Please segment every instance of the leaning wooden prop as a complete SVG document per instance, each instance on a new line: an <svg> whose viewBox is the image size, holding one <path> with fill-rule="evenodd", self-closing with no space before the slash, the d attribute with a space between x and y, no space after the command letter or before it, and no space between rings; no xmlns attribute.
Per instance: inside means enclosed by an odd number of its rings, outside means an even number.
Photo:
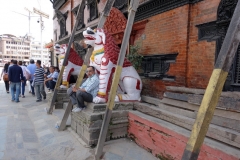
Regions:
<svg viewBox="0 0 240 160"><path fill-rule="evenodd" d="M78 75L81 69L82 63L83 65L83 60L81 58L74 49L71 48L70 51L68 60L63 73L62 82L62 86L61 84L60 88L68 88L69 86L69 80L71 75L79 76ZM63 45L56 44L54 48L55 48L55 51L57 55L58 53L60 67L60 69L63 64L63 62L68 45L66 44L61 44Z"/></svg>
<svg viewBox="0 0 240 160"><path fill-rule="evenodd" d="M95 67L99 74L99 78L100 82L98 95L93 99L93 103L103 103L107 102L108 94L110 90L112 80L115 70L118 59L118 55L120 51L120 49L116 44L112 36L107 32L102 29L98 29L95 31L90 28L86 28L88 29L83 32L83 35L86 39L85 43L92 46L94 49L90 58L90 65ZM140 95L142 88L142 82L137 72L130 62L125 58L120 79L118 86L118 90L117 95L115 98L115 102L124 101L140 101L141 99Z"/></svg>

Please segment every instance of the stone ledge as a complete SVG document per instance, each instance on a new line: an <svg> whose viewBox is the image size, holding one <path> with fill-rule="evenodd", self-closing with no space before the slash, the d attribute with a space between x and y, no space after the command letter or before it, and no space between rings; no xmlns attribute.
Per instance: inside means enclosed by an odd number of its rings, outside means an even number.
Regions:
<svg viewBox="0 0 240 160"><path fill-rule="evenodd" d="M88 103L87 105L87 109L84 110L78 113L71 113L71 126L74 131L83 139L83 141L89 145L96 145L98 140L104 117L106 108L106 104L100 104ZM128 110L132 110L133 108L133 103L131 102L126 102L122 103L116 103L113 112L112 110L112 115L108 129L107 137L106 140L109 140L118 138L122 138L127 136L128 120Z"/></svg>
<svg viewBox="0 0 240 160"><path fill-rule="evenodd" d="M151 152L155 156L159 157L160 156L170 159L181 159L182 155L188 139L190 135L190 131L181 127L165 121L145 114L138 111L129 111L129 126L128 135L140 146ZM240 150L234 147L229 146L212 139L206 137L203 145L200 152L199 160L211 159L214 157L219 159L236 160L240 157Z"/></svg>
<svg viewBox="0 0 240 160"><path fill-rule="evenodd" d="M175 114L171 112L167 111L155 106L147 104L148 103L139 103L135 105L135 108L139 111L146 114L163 120L169 122L173 124L184 128L190 131L192 130L192 127L194 123L195 119L183 116L184 115ZM234 146L240 148L240 133L234 130L215 125L216 124L210 124L208 131L206 136L217 140L221 142L223 142L229 145Z"/></svg>

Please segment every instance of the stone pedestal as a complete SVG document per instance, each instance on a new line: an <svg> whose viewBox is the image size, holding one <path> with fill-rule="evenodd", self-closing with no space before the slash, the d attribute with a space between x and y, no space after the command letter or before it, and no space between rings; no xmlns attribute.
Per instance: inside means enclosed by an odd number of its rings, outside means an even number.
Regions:
<svg viewBox="0 0 240 160"><path fill-rule="evenodd" d="M68 102L69 100L69 98L67 94L67 89L60 89L57 94L57 97L55 101L55 109L63 109L63 103ZM53 93L49 94L47 94L47 99L49 104L49 106L52 100Z"/></svg>
<svg viewBox="0 0 240 160"><path fill-rule="evenodd" d="M89 145L96 145L98 141L99 136L106 108L106 104L100 104L88 103L87 105L87 109L77 113L72 112L71 115L71 128ZM108 141L108 140L120 138L125 137L127 136L128 120L128 110L132 110L133 108L133 103L126 102L124 103L116 103L113 111L111 120L109 126L106 140Z"/></svg>

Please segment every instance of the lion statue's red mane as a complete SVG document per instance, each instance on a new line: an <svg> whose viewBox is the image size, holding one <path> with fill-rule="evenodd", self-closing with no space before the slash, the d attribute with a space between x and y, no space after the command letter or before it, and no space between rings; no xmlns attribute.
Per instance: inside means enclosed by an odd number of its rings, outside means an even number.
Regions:
<svg viewBox="0 0 240 160"><path fill-rule="evenodd" d="M119 52L120 54L120 49L115 42L115 41L112 35L105 30L104 29L105 36L106 40L105 38L104 51L104 57L110 60L113 64L117 64L118 58ZM130 61L129 61L125 58L124 60L123 67L133 66L132 65Z"/></svg>

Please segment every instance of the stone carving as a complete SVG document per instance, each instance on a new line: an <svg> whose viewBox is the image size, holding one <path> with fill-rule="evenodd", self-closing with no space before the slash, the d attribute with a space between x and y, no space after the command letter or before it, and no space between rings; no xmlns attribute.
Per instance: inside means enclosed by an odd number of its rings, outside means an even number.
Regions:
<svg viewBox="0 0 240 160"><path fill-rule="evenodd" d="M74 75L78 76L79 72L80 72L83 61L77 53L76 51L71 48L70 51L69 57L63 73L62 86L61 84L60 88L68 88L69 84L70 75ZM60 68L62 67L63 63L63 62L68 45L66 44L61 44L63 45L56 44L54 48L56 53L59 54L59 63Z"/></svg>
<svg viewBox="0 0 240 160"><path fill-rule="evenodd" d="M98 103L103 103L107 102L108 95L111 85L111 83L116 66L120 49L115 43L113 37L109 33L102 29L98 29L94 32L91 28L87 28L87 30L83 31L83 36L87 39L85 43L92 46L94 50L90 59L90 65L94 66L97 70L99 72L99 76L100 82L98 95L93 100L93 102ZM131 64L126 58L124 62L120 79L117 96L115 97L115 101L133 101L140 100L140 95L142 88L142 83L140 78L137 72Z"/></svg>
<svg viewBox="0 0 240 160"><path fill-rule="evenodd" d="M104 25L103 29L109 33L113 36L115 41L117 44L121 44L125 28L127 23L127 19L125 17L121 12L121 11L116 8L112 7L112 8L108 17Z"/></svg>

